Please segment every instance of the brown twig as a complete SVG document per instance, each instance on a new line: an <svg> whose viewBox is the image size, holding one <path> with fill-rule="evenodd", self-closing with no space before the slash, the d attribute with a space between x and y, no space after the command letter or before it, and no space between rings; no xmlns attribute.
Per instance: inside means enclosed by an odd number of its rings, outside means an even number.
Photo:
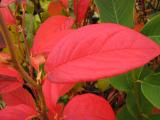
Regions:
<svg viewBox="0 0 160 120"><path fill-rule="evenodd" d="M23 69L19 62L18 62L15 50L13 43L13 41L8 30L6 25L3 19L1 12L0 13L0 30L2 30L5 40L5 41L8 46L9 50L11 54L12 59L14 66L16 69L21 75L29 85L30 86L33 88L35 88L37 90L40 103L41 117L43 120L47 120L47 116L46 114L47 110L45 101L44 96L42 90L42 86L41 84L37 84L36 81L34 81L32 77L29 76L27 72Z"/></svg>

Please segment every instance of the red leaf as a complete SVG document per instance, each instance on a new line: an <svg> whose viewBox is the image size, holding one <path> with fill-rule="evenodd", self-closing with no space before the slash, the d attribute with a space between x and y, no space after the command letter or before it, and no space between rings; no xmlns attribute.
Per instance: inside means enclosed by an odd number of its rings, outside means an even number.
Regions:
<svg viewBox="0 0 160 120"><path fill-rule="evenodd" d="M76 20L78 24L81 24L82 22L85 18L91 2L91 0L74 0L74 13L76 17Z"/></svg>
<svg viewBox="0 0 160 120"><path fill-rule="evenodd" d="M13 91L3 94L2 93L2 97L5 102L7 106L12 106L21 104L25 104L35 109L35 104L33 99L31 95L28 91L21 87L22 88L19 88Z"/></svg>
<svg viewBox="0 0 160 120"><path fill-rule="evenodd" d="M26 120L35 116L36 114L36 112L30 107L26 105L20 104L22 105L12 106L7 107L4 109L0 110L0 118L3 120Z"/></svg>
<svg viewBox="0 0 160 120"><path fill-rule="evenodd" d="M15 0L1 0L0 5L2 6L6 6L12 3L13 2L17 1Z"/></svg>
<svg viewBox="0 0 160 120"><path fill-rule="evenodd" d="M75 84L58 84L52 83L46 79L43 85L43 92L45 97L46 103L48 107L52 112L53 109L54 111L57 103L57 100L71 89Z"/></svg>
<svg viewBox="0 0 160 120"><path fill-rule="evenodd" d="M63 6L61 2L59 1L54 1L50 2L50 3L48 7L48 10L49 14L54 16L55 15L61 15L63 10Z"/></svg>
<svg viewBox="0 0 160 120"><path fill-rule="evenodd" d="M49 119L50 120L61 120L63 113L63 108L64 108L62 104L56 104L56 105L53 110L53 106L51 110L50 108L47 113L47 115Z"/></svg>
<svg viewBox="0 0 160 120"><path fill-rule="evenodd" d="M57 43L64 37L73 31L75 30L71 30L71 29L69 30L64 30L60 32L53 33L47 36L46 35L44 39L43 40L43 41L39 41L39 43L36 43L35 41L33 48L33 53L34 55L43 54L46 58L50 52ZM41 40L43 38L39 39ZM47 41L44 41L45 39Z"/></svg>
<svg viewBox="0 0 160 120"><path fill-rule="evenodd" d="M73 32L68 35L57 44L52 50L47 59L45 66L45 71L46 69L48 79L54 82L61 83L65 83L85 81L92 81L103 78L110 77L124 73L129 72L127 71L132 70L145 64L160 54L160 47L150 39L135 31L125 27L115 24L99 24L95 25L89 25L81 28Z"/></svg>
<svg viewBox="0 0 160 120"><path fill-rule="evenodd" d="M73 98L66 106L64 110L64 120L115 120L115 115L111 107L107 101L101 97L97 96L93 94L82 94L84 95L79 95Z"/></svg>
<svg viewBox="0 0 160 120"><path fill-rule="evenodd" d="M71 28L74 22L75 21L71 18L63 16L53 16L48 19L41 25L36 34L34 40L33 48L32 49L33 55L35 55L43 53L48 53L52 48L59 40L60 39L71 32L71 30L67 30ZM61 33L61 31L62 31L65 30L67 31L65 31Z"/></svg>
<svg viewBox="0 0 160 120"><path fill-rule="evenodd" d="M68 3L69 5L68 0L60 0L60 1L65 8L66 8L70 7L68 5Z"/></svg>
<svg viewBox="0 0 160 120"><path fill-rule="evenodd" d="M10 11L7 7L3 8L0 8L0 11L7 25L8 24L15 24L16 22L15 18L13 16Z"/></svg>
<svg viewBox="0 0 160 120"><path fill-rule="evenodd" d="M5 7L14 2L18 1L20 1L18 0L1 0L0 5L0 7ZM27 1L25 0L20 0L24 3Z"/></svg>
<svg viewBox="0 0 160 120"><path fill-rule="evenodd" d="M1 50L2 49L6 47L6 46L2 33L0 31L0 52Z"/></svg>
<svg viewBox="0 0 160 120"><path fill-rule="evenodd" d="M0 94L9 92L14 90L22 86L23 82L23 81L20 76L18 72L12 68L5 66L0 66Z"/></svg>

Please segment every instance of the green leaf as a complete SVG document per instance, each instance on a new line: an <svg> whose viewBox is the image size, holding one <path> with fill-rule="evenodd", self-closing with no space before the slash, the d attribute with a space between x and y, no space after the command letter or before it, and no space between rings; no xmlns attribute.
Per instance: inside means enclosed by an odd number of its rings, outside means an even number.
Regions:
<svg viewBox="0 0 160 120"><path fill-rule="evenodd" d="M135 0L94 0L96 5L97 5L98 8L100 13L100 18L101 22L110 22L119 24L133 28L134 24L134 10Z"/></svg>
<svg viewBox="0 0 160 120"><path fill-rule="evenodd" d="M147 100L151 102L155 107L160 108L160 73L156 73L156 74L149 75L148 77L144 78L144 80L142 84L141 83L141 88L142 92L147 99Z"/></svg>
<svg viewBox="0 0 160 120"><path fill-rule="evenodd" d="M134 92L130 92L127 94L126 103L126 104L128 111L132 116L133 117L136 119L138 118L139 114L136 102L137 97L136 99L135 96L133 93Z"/></svg>
<svg viewBox="0 0 160 120"><path fill-rule="evenodd" d="M33 2L29 1L31 0L26 0L28 1L25 3L27 3L26 8L26 12L32 14L34 13L34 6Z"/></svg>
<svg viewBox="0 0 160 120"><path fill-rule="evenodd" d="M152 116L151 116L149 120L160 120L160 115L154 115Z"/></svg>
<svg viewBox="0 0 160 120"><path fill-rule="evenodd" d="M147 76L153 73L153 71L150 66L146 65L147 66L144 66L136 70L137 78L138 80L142 80Z"/></svg>
<svg viewBox="0 0 160 120"><path fill-rule="evenodd" d="M117 118L116 120L138 120L133 117L132 116L128 111L126 106L123 106L122 110L119 112L118 111Z"/></svg>
<svg viewBox="0 0 160 120"><path fill-rule="evenodd" d="M136 91L132 91L127 94L126 103L127 108L129 113L135 118L138 119L139 115L143 113L145 115L150 113L153 107L149 101L144 97L140 89L140 87L139 85L137 92L138 93L133 93ZM137 100L139 103L139 109L138 107ZM138 99L137 97L138 95ZM139 113L140 112L142 113Z"/></svg>
<svg viewBox="0 0 160 120"><path fill-rule="evenodd" d="M112 86L117 89L121 91L123 91L127 92L131 90L132 86L132 79L130 75L130 73L126 73L128 74L124 74L114 77L110 78L109 81Z"/></svg>
<svg viewBox="0 0 160 120"><path fill-rule="evenodd" d="M158 16L153 17L144 27L141 31L141 33L142 33L150 38L159 44L160 44L160 26L159 28L160 20L160 15L156 15Z"/></svg>

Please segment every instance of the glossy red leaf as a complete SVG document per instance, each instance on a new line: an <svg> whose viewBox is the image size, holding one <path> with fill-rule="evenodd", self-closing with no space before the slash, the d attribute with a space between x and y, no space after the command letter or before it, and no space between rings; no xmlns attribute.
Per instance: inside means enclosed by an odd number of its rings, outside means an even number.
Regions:
<svg viewBox="0 0 160 120"><path fill-rule="evenodd" d="M3 120L30 120L28 119L36 116L36 114L35 110L28 106L23 104L15 106L13 106L5 107L7 108L0 110L0 118Z"/></svg>
<svg viewBox="0 0 160 120"><path fill-rule="evenodd" d="M74 20L72 18L63 16L53 16L48 19L42 24L41 25L36 34L34 40L33 48L32 49L33 55L42 54L42 53L46 53L51 50L54 45L62 38L66 35L70 33L71 31L72 30L67 30L71 28L74 22ZM65 32L61 32L63 33L60 32L63 31L64 31ZM65 30L67 31L65 31L63 30Z"/></svg>
<svg viewBox="0 0 160 120"><path fill-rule="evenodd" d="M73 99L72 98L66 106L64 110L64 120L115 120L115 115L111 107L107 101L101 97L97 96L93 94L85 94L76 96Z"/></svg>
<svg viewBox="0 0 160 120"><path fill-rule="evenodd" d="M23 88L21 87L13 91L3 94L2 93L2 97L5 102L7 106L13 106L21 104L25 104L33 108L35 108L35 105L34 100L30 93L26 90Z"/></svg>
<svg viewBox="0 0 160 120"><path fill-rule="evenodd" d="M76 17L76 20L78 24L81 24L82 22L85 18L91 2L91 0L74 0L74 13Z"/></svg>
<svg viewBox="0 0 160 120"><path fill-rule="evenodd" d="M0 8L0 11L4 19L6 24L11 25L16 23L16 20L15 19L8 8L6 7L4 8Z"/></svg>
<svg viewBox="0 0 160 120"><path fill-rule="evenodd" d="M135 31L125 27L115 24L97 24L95 25L89 25L81 28L71 33L59 42L52 50L47 59L45 66L45 71L46 69L48 79L54 82L61 83L66 83L86 81L92 81L103 78L110 77L124 73L134 69L143 65L147 63L154 58L160 54L160 47L150 39Z"/></svg>
<svg viewBox="0 0 160 120"><path fill-rule="evenodd" d="M14 90L22 86L23 82L23 81L20 76L18 72L14 69L10 67L5 66L1 65L3 66L0 66L0 94L9 92Z"/></svg>
<svg viewBox="0 0 160 120"><path fill-rule="evenodd" d="M57 100L71 89L75 84L58 84L52 83L46 79L43 85L43 92L45 97L46 103L49 109L52 110L54 109L54 111L57 103Z"/></svg>

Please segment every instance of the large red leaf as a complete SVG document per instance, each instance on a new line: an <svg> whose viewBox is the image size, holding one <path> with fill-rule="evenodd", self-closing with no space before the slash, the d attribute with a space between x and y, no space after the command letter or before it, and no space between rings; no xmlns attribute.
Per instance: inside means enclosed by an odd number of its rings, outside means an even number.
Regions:
<svg viewBox="0 0 160 120"><path fill-rule="evenodd" d="M14 90L22 86L23 82L23 81L20 76L18 72L14 69L10 67L4 66L0 66L0 94L9 92Z"/></svg>
<svg viewBox="0 0 160 120"><path fill-rule="evenodd" d="M48 80L46 79L43 85L43 92L45 97L46 103L48 107L51 111L55 110L56 104L57 104L57 100L71 89L75 84L58 84L52 83Z"/></svg>
<svg viewBox="0 0 160 120"><path fill-rule="evenodd" d="M13 106L5 107L7 108L0 110L0 119L3 120L29 120L29 118L36 116L36 114L35 110L28 106L23 104L15 106Z"/></svg>
<svg viewBox="0 0 160 120"><path fill-rule="evenodd" d="M79 95L73 98L66 106L64 110L64 120L115 120L115 115L111 107L107 101L101 97L97 96L93 94L82 94L84 95Z"/></svg>
<svg viewBox="0 0 160 120"><path fill-rule="evenodd" d="M31 95L28 91L21 87L13 91L3 94L2 93L2 97L5 102L7 106L12 106L21 104L25 104L33 108L35 108L35 104L33 99Z"/></svg>
<svg viewBox="0 0 160 120"><path fill-rule="evenodd" d="M81 24L82 22L85 18L91 2L91 0L74 0L74 13L76 17L76 20L78 24Z"/></svg>
<svg viewBox="0 0 160 120"><path fill-rule="evenodd" d="M110 77L124 73L128 72L128 71L141 66L147 63L154 58L160 54L160 47L150 39L137 32L125 27L115 24L97 24L95 25L89 25L81 28L71 33L59 42L52 50L47 59L45 66L45 71L46 69L48 79L54 82L65 83L85 81L93 81L101 78Z"/></svg>
<svg viewBox="0 0 160 120"><path fill-rule="evenodd" d="M11 24L15 24L16 22L15 18L13 16L10 11L7 7L3 8L0 8L0 11L5 21L5 23L10 25Z"/></svg>
<svg viewBox="0 0 160 120"><path fill-rule="evenodd" d="M57 42L58 41L63 37L69 33L71 32L71 30L67 30L71 28L74 22L75 21L71 18L63 16L53 16L48 19L42 24L41 25L36 34L34 40L34 42L32 50L33 54L35 55L48 52ZM61 31L62 31L65 30L67 31L65 31L61 33Z"/></svg>

